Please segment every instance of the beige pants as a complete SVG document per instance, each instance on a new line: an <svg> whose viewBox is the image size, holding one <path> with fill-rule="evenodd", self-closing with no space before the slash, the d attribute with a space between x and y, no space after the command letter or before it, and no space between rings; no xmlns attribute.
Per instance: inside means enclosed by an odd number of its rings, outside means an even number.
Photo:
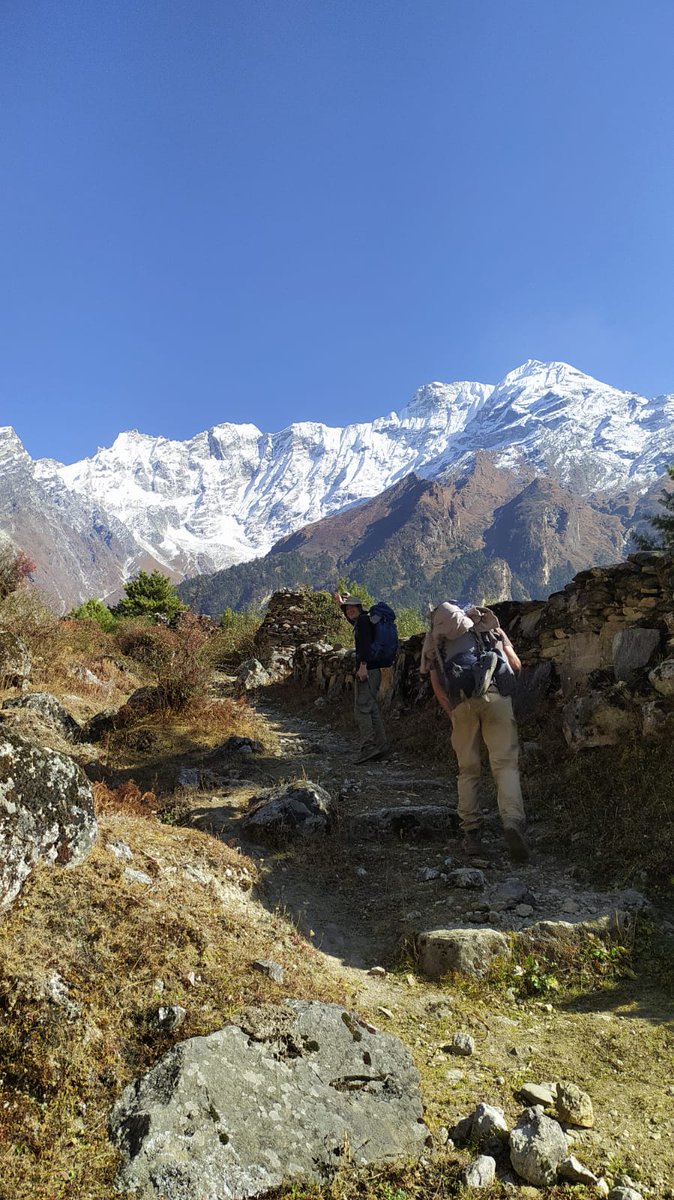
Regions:
<svg viewBox="0 0 674 1200"><path fill-rule="evenodd" d="M354 681L354 712L359 731L361 753L366 753L386 750L386 734L378 702L378 696L381 684L381 671L377 668L369 668L367 678L361 681L356 677Z"/></svg>
<svg viewBox="0 0 674 1200"><path fill-rule="evenodd" d="M498 807L503 825L524 829L525 818L518 765L518 737L511 699L490 691L487 696L464 701L455 708L452 715L452 745L457 757L459 769L458 784L458 812L464 832L481 827L482 819L479 807L479 785L481 770L481 739L487 745L491 771L497 786Z"/></svg>

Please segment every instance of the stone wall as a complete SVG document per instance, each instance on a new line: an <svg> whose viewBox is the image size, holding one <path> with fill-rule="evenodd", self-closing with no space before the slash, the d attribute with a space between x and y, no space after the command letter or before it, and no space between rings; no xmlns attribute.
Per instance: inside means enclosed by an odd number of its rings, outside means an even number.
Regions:
<svg viewBox="0 0 674 1200"><path fill-rule="evenodd" d="M562 723L569 743L578 747L616 742L631 729L649 736L671 731L674 719L674 560L656 552L632 554L624 563L583 571L562 590L544 601L499 603L493 606L523 660L523 667L515 703L519 719L540 715L554 705L562 709ZM294 680L329 699L337 698L352 687L353 653L346 649L334 649L325 642L303 640L302 633L311 623L304 611L306 593L276 593L271 605L267 631L280 641L290 629L294 651ZM418 674L423 634L402 642L396 666L384 674L384 703L402 709L432 702L430 684Z"/></svg>

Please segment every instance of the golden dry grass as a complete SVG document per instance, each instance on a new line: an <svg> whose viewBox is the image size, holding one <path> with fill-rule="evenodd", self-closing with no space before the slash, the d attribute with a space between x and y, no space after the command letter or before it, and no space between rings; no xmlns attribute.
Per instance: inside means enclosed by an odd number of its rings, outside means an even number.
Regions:
<svg viewBox="0 0 674 1200"><path fill-rule="evenodd" d="M320 955L299 936L293 925L255 904L248 895L257 878L254 864L229 847L199 832L165 827L149 815L108 812L101 814L99 843L83 866L69 869L38 869L0 925L0 1192L2 1200L51 1200L56 1197L107 1200L114 1194L115 1153L108 1142L107 1123L111 1106L125 1084L152 1064L173 1042L218 1029L244 1004L291 995L337 1000L344 998L322 965ZM179 1004L187 1010L186 1022L173 1037L151 1033L148 1018L159 1004ZM256 958L272 958L285 967L286 979L282 989L251 968ZM68 998L63 1005L49 998L49 980L56 974L65 984ZM121 841L132 849L131 861L116 857L107 844ZM150 876L150 886L125 876L127 866Z"/></svg>

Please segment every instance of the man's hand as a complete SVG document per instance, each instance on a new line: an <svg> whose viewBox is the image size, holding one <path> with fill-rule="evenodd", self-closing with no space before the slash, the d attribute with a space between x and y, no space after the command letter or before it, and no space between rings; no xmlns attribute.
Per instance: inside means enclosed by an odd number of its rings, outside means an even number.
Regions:
<svg viewBox="0 0 674 1200"><path fill-rule="evenodd" d="M447 716L452 721L453 708L440 680L438 671L431 669L430 674L430 678L432 689L438 703Z"/></svg>
<svg viewBox="0 0 674 1200"><path fill-rule="evenodd" d="M343 603L343 599L341 593L337 590L333 595L333 599L335 603L340 607Z"/></svg>
<svg viewBox="0 0 674 1200"><path fill-rule="evenodd" d="M357 670L356 674L356 678L362 681L366 680L368 677L368 672L367 667L365 663L360 663Z"/></svg>

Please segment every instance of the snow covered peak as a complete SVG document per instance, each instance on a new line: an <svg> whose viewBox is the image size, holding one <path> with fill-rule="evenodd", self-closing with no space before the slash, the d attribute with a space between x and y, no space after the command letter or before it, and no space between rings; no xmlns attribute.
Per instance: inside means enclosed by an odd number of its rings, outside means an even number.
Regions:
<svg viewBox="0 0 674 1200"><path fill-rule="evenodd" d="M44 462L36 468L120 518L151 557L183 573L212 570L264 554L277 539L303 526L374 496L412 472L424 478L439 478L470 461L478 451L489 451L500 465L516 470L522 462L542 475L549 473L581 494L626 488L645 490L674 459L674 397L647 399L608 386L565 363L528 360L494 386L477 382L427 383L400 412L339 428L312 421L299 422L275 433L262 432L254 425L223 422L183 442L132 431L120 434L111 447L67 468Z"/></svg>
<svg viewBox="0 0 674 1200"><path fill-rule="evenodd" d="M493 385L470 382L460 382L449 384L436 381L422 386L417 390L409 403L401 412L401 418L431 418L437 415L445 415L451 411L473 415L485 401L493 390Z"/></svg>

